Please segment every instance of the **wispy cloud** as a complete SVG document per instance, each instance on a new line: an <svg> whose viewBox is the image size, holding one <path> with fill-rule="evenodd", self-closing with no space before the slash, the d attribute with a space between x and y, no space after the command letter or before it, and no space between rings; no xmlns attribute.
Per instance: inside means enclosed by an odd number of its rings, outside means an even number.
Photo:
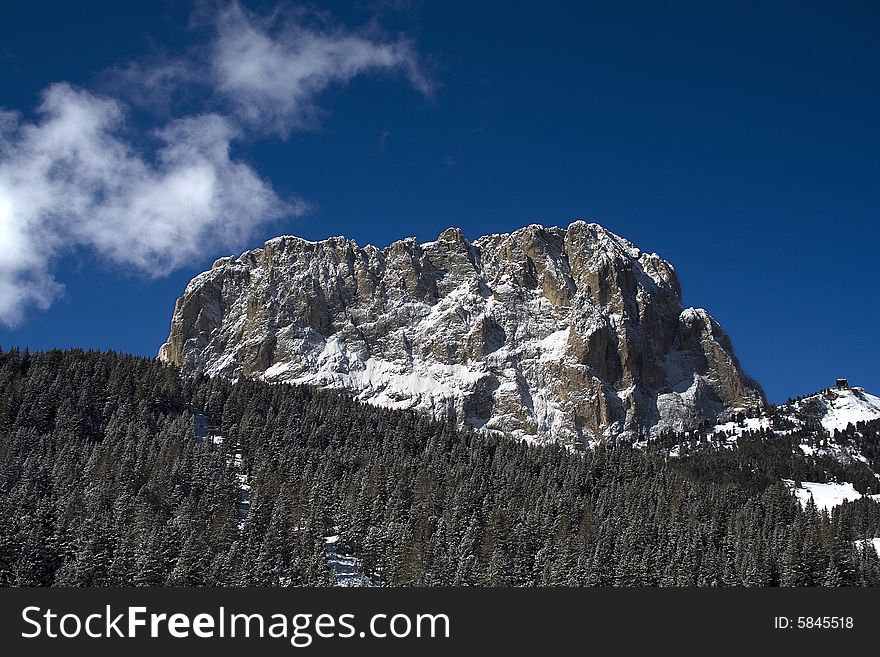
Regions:
<svg viewBox="0 0 880 657"><path fill-rule="evenodd" d="M385 152L387 142L392 136L392 132L386 129L385 129L380 132L378 142L377 150L381 153Z"/></svg>
<svg viewBox="0 0 880 657"><path fill-rule="evenodd" d="M203 86L204 111L170 119L139 134L130 134L129 109L123 101L59 82L46 88L34 119L25 122L18 113L0 110L0 322L12 326L20 321L28 307L47 308L63 289L52 271L60 253L83 247L110 261L151 277L162 276L182 265L246 243L258 228L281 217L301 215L307 205L300 199L282 199L252 166L231 156L232 143L246 135L288 135L291 131L314 126L320 92L363 73L402 73L421 93L431 92L411 44L347 31L338 27L308 28L294 20L259 17L233 2L215 15L212 41L186 60L169 58L147 63L132 63L116 70L116 78L169 105L183 87Z"/></svg>
<svg viewBox="0 0 880 657"><path fill-rule="evenodd" d="M137 61L131 61L104 71L100 77L100 87L107 93L116 96L135 107L149 111L159 116L167 116L173 113L173 107L183 101L191 101L194 96L206 94L205 66L200 50L196 49L186 57L162 55L156 55Z"/></svg>
<svg viewBox="0 0 880 657"><path fill-rule="evenodd" d="M286 137L290 131L311 126L318 113L316 97L333 84L342 84L361 74L381 72L404 74L421 93L430 94L430 84L421 71L411 43L404 39L393 41L377 41L366 34L350 33L338 28L330 28L320 31L285 22L279 26L279 19L262 19L247 12L236 3L218 16L216 38L212 47L212 75L217 90L231 105L240 120L254 129L264 130Z"/></svg>

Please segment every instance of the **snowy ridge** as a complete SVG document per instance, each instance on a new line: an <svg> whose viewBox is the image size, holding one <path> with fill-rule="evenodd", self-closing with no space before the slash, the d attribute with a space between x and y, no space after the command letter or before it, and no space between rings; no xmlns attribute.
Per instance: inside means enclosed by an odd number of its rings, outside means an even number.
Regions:
<svg viewBox="0 0 880 657"><path fill-rule="evenodd" d="M766 413L751 417L744 417L715 425L711 431L717 434L723 434L733 441L747 432L769 431L780 436L788 435L799 429L819 427L830 435L837 431L844 431L850 424L854 427L860 422L867 422L880 419L880 398L866 392L862 387L847 388L830 388L781 406L771 416ZM841 444L826 440L821 447L801 443L800 450L807 456L826 456L845 462L856 460L867 464L865 457L853 449L851 445ZM778 428L780 423L790 428Z"/></svg>
<svg viewBox="0 0 880 657"><path fill-rule="evenodd" d="M818 420L829 433L845 429L850 424L880 419L880 398L866 392L863 388L854 387L852 388L831 388L797 401L786 407L789 415L802 422L806 420Z"/></svg>
<svg viewBox="0 0 880 657"><path fill-rule="evenodd" d="M828 458L850 467L864 467L871 471L876 479L880 480L880 473L875 471L859 440L866 437L859 429L858 423L880 420L880 398L868 393L862 388L841 386L827 389L754 416L748 417L743 409L736 413L735 419L714 425L705 433L713 438L710 443L721 448L734 449L744 435L759 434L762 440L773 440L774 435L781 438L796 435L801 439L793 447L806 457ZM803 507L812 498L819 509L831 510L847 501L854 501L865 497L880 502L880 495L863 495L848 481L832 481L826 483L803 481L799 486L789 479L782 479ZM682 445L667 446L667 455L677 458L682 452ZM847 439L834 433L846 430L856 430ZM642 448L648 447L650 441L646 440L635 444Z"/></svg>

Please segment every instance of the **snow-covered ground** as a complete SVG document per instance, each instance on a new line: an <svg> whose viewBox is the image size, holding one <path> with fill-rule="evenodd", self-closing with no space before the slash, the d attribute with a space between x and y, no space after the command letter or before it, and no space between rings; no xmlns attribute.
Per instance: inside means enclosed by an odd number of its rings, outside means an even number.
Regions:
<svg viewBox="0 0 880 657"><path fill-rule="evenodd" d="M241 532L249 516L251 489L247 472L243 464L243 456L239 447L232 456L232 464L235 470L235 475L238 486L239 492L237 507L238 517L238 530Z"/></svg>
<svg viewBox="0 0 880 657"><path fill-rule="evenodd" d="M239 491L237 503L238 520L237 524L239 532L242 530L249 514L251 489L249 478L243 463L243 455L239 447L232 455L227 456L227 463L233 466L235 473L235 477ZM223 436L218 432L216 427L212 427L208 417L197 408L191 409L197 442L210 441L212 453L219 452L223 443Z"/></svg>
<svg viewBox="0 0 880 657"><path fill-rule="evenodd" d="M801 504L805 508L811 496L819 510L826 509L830 512L833 508L845 502L859 499L863 496L849 482L834 483L801 482L801 487L795 487L794 480L784 479L783 481L793 492Z"/></svg>
<svg viewBox="0 0 880 657"><path fill-rule="evenodd" d="M713 433L722 433L738 437L746 432L763 430L771 428L771 422L768 417L763 416L752 418L745 418L742 423L732 421L714 426Z"/></svg>
<svg viewBox="0 0 880 657"><path fill-rule="evenodd" d="M363 573L359 560L352 556L338 553L337 546L340 536L336 533L324 538L325 546L324 550L328 568L333 572L338 586L345 587L371 587L376 585ZM227 457L227 462L233 466L239 491L237 507L238 515L238 530L241 532L248 518L250 505L251 485L243 461L243 453L238 449ZM199 409L191 408L196 437L199 442L210 441L212 452L219 452L223 443L223 436L210 423L209 419Z"/></svg>
<svg viewBox="0 0 880 657"><path fill-rule="evenodd" d="M858 387L844 389L829 389L803 398L787 406L780 407L780 412L796 426L803 426L806 420L815 420L820 422L824 429L831 433L835 430L844 430L849 424L880 419L880 398L870 394ZM742 423L732 421L714 426L712 431L739 438L744 432L772 429L770 417L760 416L745 419ZM814 451L808 446L801 446L805 454L812 455ZM775 430L776 435L788 435L792 430Z"/></svg>
<svg viewBox="0 0 880 657"><path fill-rule="evenodd" d="M844 389L830 388L802 398L779 408L779 417L787 422L788 429L774 429L774 422L766 416L746 418L741 422L732 421L715 425L712 432L726 436L728 445L735 445L745 432L768 430L778 436L785 436L809 424L819 423L829 434L860 422L880 419L880 399L858 387ZM869 461L852 442L839 443L826 439L800 443L799 449L807 457L828 457L843 463L861 462L871 468ZM850 494L849 490L837 489L820 489L820 494L830 499ZM808 498L808 491L801 494Z"/></svg>
<svg viewBox="0 0 880 657"><path fill-rule="evenodd" d="M855 541L857 548L864 549L871 545L880 556L880 538L874 538L872 539L863 539Z"/></svg>
<svg viewBox="0 0 880 657"><path fill-rule="evenodd" d="M826 398L827 406L827 412L821 421L824 428L832 433L835 429L844 430L850 423L855 424L861 421L868 421L880 418L880 398L872 395L859 388L853 388L844 390L834 390L832 395Z"/></svg>
<svg viewBox="0 0 880 657"><path fill-rule="evenodd" d="M844 430L849 424L880 419L880 398L866 392L863 388L857 387L841 389L831 388L799 400L781 409L789 411L788 415L796 422L803 416L812 417L820 421L822 426L831 434L836 430Z"/></svg>
<svg viewBox="0 0 880 657"><path fill-rule="evenodd" d="M336 534L325 537L325 554L328 566L334 575L338 586L343 587L370 587L374 586L373 582L362 572L359 560L351 556L339 554L336 549L340 536Z"/></svg>

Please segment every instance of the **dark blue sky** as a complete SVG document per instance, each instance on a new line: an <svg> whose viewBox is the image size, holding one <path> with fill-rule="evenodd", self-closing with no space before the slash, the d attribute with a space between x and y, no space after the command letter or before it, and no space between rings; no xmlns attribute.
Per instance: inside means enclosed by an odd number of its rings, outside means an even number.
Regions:
<svg viewBox="0 0 880 657"><path fill-rule="evenodd" d="M877 256L880 212L880 16L875 2L516 3L429 1L421 3L317 3L338 23L355 28L374 20L391 39L402 33L412 40L434 90L426 97L400 76L361 76L317 96L324 113L319 126L288 137L252 136L234 143L234 156L247 162L283 196L297 196L312 205L310 213L264 226L237 251L282 233L314 239L340 234L382 246L407 235L432 240L445 226L460 225L469 237L511 230L532 222L564 226L577 217L596 221L673 263L681 277L685 304L706 307L731 336L742 365L763 384L771 402L814 391L842 375L876 393L880 390L880 261ZM60 81L108 94L107 68L168 53L182 53L205 37L201 28L192 26L193 6L183 3L32 3L7 3L0 26L0 106L31 116L46 85ZM0 325L0 345L41 348L80 346L154 355L166 336L173 304L188 280L223 253L210 252L158 281L106 262L86 247L60 253L52 269L66 291L46 310L30 309L14 330ZM137 110L128 119L135 129L154 120ZM258 12L269 11L274 3L247 3Z"/></svg>

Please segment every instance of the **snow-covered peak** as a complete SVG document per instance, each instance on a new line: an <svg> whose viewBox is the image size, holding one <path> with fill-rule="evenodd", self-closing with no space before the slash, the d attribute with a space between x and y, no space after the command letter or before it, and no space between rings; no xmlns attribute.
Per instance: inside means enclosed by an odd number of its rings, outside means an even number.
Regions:
<svg viewBox="0 0 880 657"><path fill-rule="evenodd" d="M803 398L785 407L786 413L802 421L818 421L827 431L844 430L850 424L880 419L880 398L868 393L861 387L831 388Z"/></svg>
<svg viewBox="0 0 880 657"><path fill-rule="evenodd" d="M690 326L696 322L706 325L710 325L711 319L705 309L701 308L690 307L683 310L681 314L681 320L688 326Z"/></svg>

